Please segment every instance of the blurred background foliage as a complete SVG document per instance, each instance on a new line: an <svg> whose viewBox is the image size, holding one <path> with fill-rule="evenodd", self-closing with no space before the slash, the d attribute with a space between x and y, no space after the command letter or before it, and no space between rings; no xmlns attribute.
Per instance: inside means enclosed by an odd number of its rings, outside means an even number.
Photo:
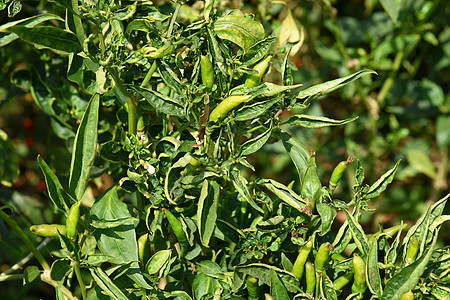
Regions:
<svg viewBox="0 0 450 300"><path fill-rule="evenodd" d="M387 191L370 204L378 210L364 221L366 232L375 231L379 222L386 226L403 221L416 220L427 204L441 198L448 190L448 181L450 133L450 7L445 0L353 0L349 1L317 0L267 1L263 0L241 1L215 1L221 7L241 10L254 16L263 24L267 34L278 36L280 46L287 41L295 44L289 55L295 83L302 83L305 87L349 74L362 69L374 69L378 76L367 76L314 102L308 112L312 115L341 119L359 116L357 120L345 126L316 129L290 128L317 156L318 171L323 183L327 182L335 165L350 156L360 159L371 183L398 160L402 159L396 178ZM23 74L30 65L44 69L50 65L67 65L65 60L49 51L39 51L21 41L14 41L12 46L0 48L0 136L8 136L12 144L2 143L0 150L4 158L1 169L18 168L20 173L1 172L0 203L12 205L16 210L17 221L24 229L35 223L59 223L59 218L48 205L43 178L36 161L37 154L41 154L57 173L65 174L70 163L70 154L67 149L74 137L54 134L56 124L34 102ZM251 158L258 177L274 178L287 184L296 178L293 164L280 143L273 143L266 146ZM0 271L4 271L28 253L16 237L7 235L4 222L0 221L1 245ZM0 11L0 26L17 18L25 18L45 9L46 5L55 5L50 1L25 1L16 16L17 6ZM188 23L200 17L203 7L202 1L188 1L179 12L179 23ZM335 193L336 197L347 201L351 197L355 163ZM62 97L72 97L71 87L58 85L66 70L62 69L60 73L51 71L47 79ZM78 107L64 107L64 113L70 116L74 123L81 118L83 100ZM156 1L162 13L170 13L174 4L169 1ZM105 178L97 178L88 191L93 198ZM443 243L449 244L450 232L442 229L440 237ZM31 286L16 292L25 300ZM269 74L266 81L279 81L276 75ZM272 68L279 69L280 64L274 61Z"/></svg>

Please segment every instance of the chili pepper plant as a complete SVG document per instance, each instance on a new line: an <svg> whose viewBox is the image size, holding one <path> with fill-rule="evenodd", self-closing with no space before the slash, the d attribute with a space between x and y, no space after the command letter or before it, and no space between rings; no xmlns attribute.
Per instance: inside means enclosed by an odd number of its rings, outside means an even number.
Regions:
<svg viewBox="0 0 450 300"><path fill-rule="evenodd" d="M0 274L0 281L23 279L24 285L39 280L54 287L57 299L414 299L450 299L449 248L437 244L440 227L450 216L442 215L449 195L430 205L415 225L386 228L380 222L378 231L370 234L360 225L361 218L372 213L371 200L381 195L393 180L400 160L374 182L366 182L363 166L357 156L339 163L331 174L319 177L315 151L291 133L293 128L313 129L331 126L342 126L355 120L357 116L339 120L308 114L310 104L329 93L364 76L377 76L374 70L360 70L348 76L307 87L293 81L290 53L300 40L278 43L278 37L268 31L254 15L228 8L216 0L185 4L181 1L53 1L35 6L32 16L12 20L0 26L0 45L5 49L29 45L42 59L11 75L13 81L28 89L37 105L50 119L53 133L66 142L71 156L69 169L56 173L46 157L36 158L45 179L49 204L60 218L53 224L34 224L30 227L19 226L12 214L14 207L7 205L1 207L0 215L7 224L11 235L16 233L36 259ZM278 144L290 157L297 174L289 184L261 175L252 164L253 154ZM336 199L333 194L347 168L355 169L354 186L346 199ZM11 18L22 9L20 1L1 1L0 8L7 8ZM13 149L11 142L2 131L2 149ZM14 182L14 174L2 177L3 184ZM56 244L51 253L41 245ZM109 182L98 188L98 182L106 178ZM338 214L345 218L341 223L336 219Z"/></svg>

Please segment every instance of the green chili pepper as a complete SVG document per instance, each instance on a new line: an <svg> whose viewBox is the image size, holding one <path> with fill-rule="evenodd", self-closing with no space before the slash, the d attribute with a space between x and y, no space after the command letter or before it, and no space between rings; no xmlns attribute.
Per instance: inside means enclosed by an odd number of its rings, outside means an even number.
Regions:
<svg viewBox="0 0 450 300"><path fill-rule="evenodd" d="M401 296L400 300L414 300L415 298L413 293L410 289L409 291L405 293Z"/></svg>
<svg viewBox="0 0 450 300"><path fill-rule="evenodd" d="M254 70L258 72L255 74L250 74L247 78L244 84L244 87L251 88L256 86L259 85L269 65L272 58L272 56L267 56L266 58L262 60L253 67L253 71Z"/></svg>
<svg viewBox="0 0 450 300"><path fill-rule="evenodd" d="M251 300L257 299L259 298L259 294L258 279L254 277L250 276L248 276L246 280L247 286L248 295L249 295L248 299Z"/></svg>
<svg viewBox="0 0 450 300"><path fill-rule="evenodd" d="M184 257L185 248L187 247L188 243L187 238L184 232L181 221L176 218L168 209L163 209L166 216L178 241L180 245L180 257Z"/></svg>
<svg viewBox="0 0 450 300"><path fill-rule="evenodd" d="M30 227L30 231L34 234L39 236L48 237L58 237L58 232L62 235L67 235L66 225L54 224L42 224L40 225L34 225Z"/></svg>
<svg viewBox="0 0 450 300"><path fill-rule="evenodd" d="M337 186L339 181L342 177L344 172L347 168L349 163L350 163L355 159L351 157L350 157L345 161L343 161L338 164L333 171L329 182L329 187L331 191L335 191L334 190Z"/></svg>
<svg viewBox="0 0 450 300"><path fill-rule="evenodd" d="M263 217L260 215L258 215L258 216L254 218L250 226L250 228L256 228L256 224L257 225L263 221Z"/></svg>
<svg viewBox="0 0 450 300"><path fill-rule="evenodd" d="M313 245L312 240L309 240L300 250L293 267L292 272L298 279L300 281L302 277L304 271L304 267L307 260L308 256L311 251Z"/></svg>
<svg viewBox="0 0 450 300"><path fill-rule="evenodd" d="M148 233L141 235L138 240L138 249L139 259L143 264L144 262L144 258L148 242Z"/></svg>
<svg viewBox="0 0 450 300"><path fill-rule="evenodd" d="M315 268L313 264L309 262L306 262L305 265L306 286L306 292L310 294L313 294L315 290L316 280L316 275Z"/></svg>
<svg viewBox="0 0 450 300"><path fill-rule="evenodd" d="M366 268L364 260L358 255L354 253L353 260L353 261L354 282L352 286L352 292L355 293L359 293L364 294L364 293L366 289L366 275L365 270Z"/></svg>
<svg viewBox="0 0 450 300"><path fill-rule="evenodd" d="M405 258L405 265L408 265L414 262L418 253L420 244L416 236L412 235L409 241L409 242Z"/></svg>
<svg viewBox="0 0 450 300"><path fill-rule="evenodd" d="M211 113L209 117L209 121L216 121L224 117L232 110L247 100L252 96L250 95L241 95L239 96L231 96L223 100L222 101Z"/></svg>
<svg viewBox="0 0 450 300"><path fill-rule="evenodd" d="M79 201L73 204L69 210L68 213L66 221L67 236L70 238L75 238L76 236L77 230L77 226L79 221L80 215L81 200L79 200Z"/></svg>
<svg viewBox="0 0 450 300"><path fill-rule="evenodd" d="M336 279L333 283L333 287L336 291L340 290L350 283L354 276L352 272L349 272L344 275L343 275Z"/></svg>
<svg viewBox="0 0 450 300"><path fill-rule="evenodd" d="M214 73L213 66L211 62L208 57L202 55L201 58L200 65L201 69L201 73L202 83L206 85L207 91L211 91L214 84Z"/></svg>
<svg viewBox="0 0 450 300"><path fill-rule="evenodd" d="M318 251L316 255L315 262L316 270L318 271L322 271L325 265L328 261L330 257L330 247L332 247L332 245L328 242L321 244Z"/></svg>

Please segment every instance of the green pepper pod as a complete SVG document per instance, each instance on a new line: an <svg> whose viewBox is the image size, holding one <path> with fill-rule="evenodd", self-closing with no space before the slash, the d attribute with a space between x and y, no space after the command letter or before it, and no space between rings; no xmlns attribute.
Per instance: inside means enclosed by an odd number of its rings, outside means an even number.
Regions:
<svg viewBox="0 0 450 300"><path fill-rule="evenodd" d="M293 267L292 272L298 279L300 281L302 277L304 271L304 267L307 260L308 256L311 251L313 245L312 240L309 240L300 250Z"/></svg>
<svg viewBox="0 0 450 300"><path fill-rule="evenodd" d="M414 300L415 298L413 293L410 289L409 291L405 293L401 296L400 300Z"/></svg>
<svg viewBox="0 0 450 300"><path fill-rule="evenodd" d="M352 292L355 293L359 293L364 294L364 293L366 289L366 275L365 271L366 267L364 260L358 255L354 253L353 260L353 261L354 282L352 286Z"/></svg>
<svg viewBox="0 0 450 300"><path fill-rule="evenodd" d="M143 264L144 262L144 258L148 241L148 233L141 235L138 240L138 251L139 259Z"/></svg>
<svg viewBox="0 0 450 300"><path fill-rule="evenodd" d="M180 245L180 257L184 257L185 248L187 247L188 243L187 238L184 232L181 221L176 218L168 209L163 209L166 217L167 218L178 241Z"/></svg>
<svg viewBox="0 0 450 300"><path fill-rule="evenodd" d="M250 88L254 87L260 84L262 78L267 70L269 65L272 58L272 56L268 56L262 60L253 67L253 71L254 70L258 72L255 74L250 74L247 78L244 84L245 87Z"/></svg>
<svg viewBox="0 0 450 300"><path fill-rule="evenodd" d="M343 175L345 170L347 169L349 163L350 163L355 159L351 157L350 157L345 161L343 161L338 164L333 171L329 182L329 187L331 191L334 191Z"/></svg>
<svg viewBox="0 0 450 300"><path fill-rule="evenodd" d="M200 63L201 73L202 82L206 85L207 91L211 91L213 87L214 83L214 73L213 66L211 62L208 57L202 55Z"/></svg>
<svg viewBox="0 0 450 300"><path fill-rule="evenodd" d="M67 235L66 225L54 224L42 224L40 225L33 225L30 227L30 231L34 234L39 236L48 237L58 237L58 233L65 236Z"/></svg>
<svg viewBox="0 0 450 300"><path fill-rule="evenodd" d="M354 276L352 272L349 272L337 278L333 283L333 288L337 291L343 289L346 285L350 283Z"/></svg>
<svg viewBox="0 0 450 300"><path fill-rule="evenodd" d="M248 295L249 295L248 299L250 300L254 300L259 298L259 291L258 282L258 278L252 277L253 276L248 276L246 280Z"/></svg>
<svg viewBox="0 0 450 300"><path fill-rule="evenodd" d="M322 271L325 265L328 261L330 257L330 247L332 247L332 245L328 242L321 244L318 251L316 255L315 262L316 270L318 271Z"/></svg>
<svg viewBox="0 0 450 300"><path fill-rule="evenodd" d="M224 117L232 110L241 104L249 99L250 99L251 95L242 95L238 96L231 96L223 100L222 101L211 113L209 117L209 121L216 121Z"/></svg>
<svg viewBox="0 0 450 300"><path fill-rule="evenodd" d="M412 235L409 241L409 242L405 258L405 265L408 265L414 262L417 256L419 249L420 244L416 236Z"/></svg>
<svg viewBox="0 0 450 300"><path fill-rule="evenodd" d="M316 273L315 268L313 264L309 262L306 262L305 265L306 286L306 292L310 294L313 294L315 290L316 280Z"/></svg>
<svg viewBox="0 0 450 300"><path fill-rule="evenodd" d="M78 222L79 222L80 214L81 200L79 200L70 207L72 208L69 209L66 221L67 236L70 238L74 238L76 237Z"/></svg>

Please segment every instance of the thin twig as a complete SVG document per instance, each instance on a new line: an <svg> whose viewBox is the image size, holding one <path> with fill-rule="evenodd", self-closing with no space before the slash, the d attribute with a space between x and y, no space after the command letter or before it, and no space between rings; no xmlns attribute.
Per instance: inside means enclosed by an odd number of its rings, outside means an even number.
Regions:
<svg viewBox="0 0 450 300"><path fill-rule="evenodd" d="M7 275L12 273L22 268L30 259L34 257L34 254L31 252L25 257L6 271L1 274L0 275L1 276ZM45 239L35 248L39 251L47 245L47 244L53 239L48 237Z"/></svg>

